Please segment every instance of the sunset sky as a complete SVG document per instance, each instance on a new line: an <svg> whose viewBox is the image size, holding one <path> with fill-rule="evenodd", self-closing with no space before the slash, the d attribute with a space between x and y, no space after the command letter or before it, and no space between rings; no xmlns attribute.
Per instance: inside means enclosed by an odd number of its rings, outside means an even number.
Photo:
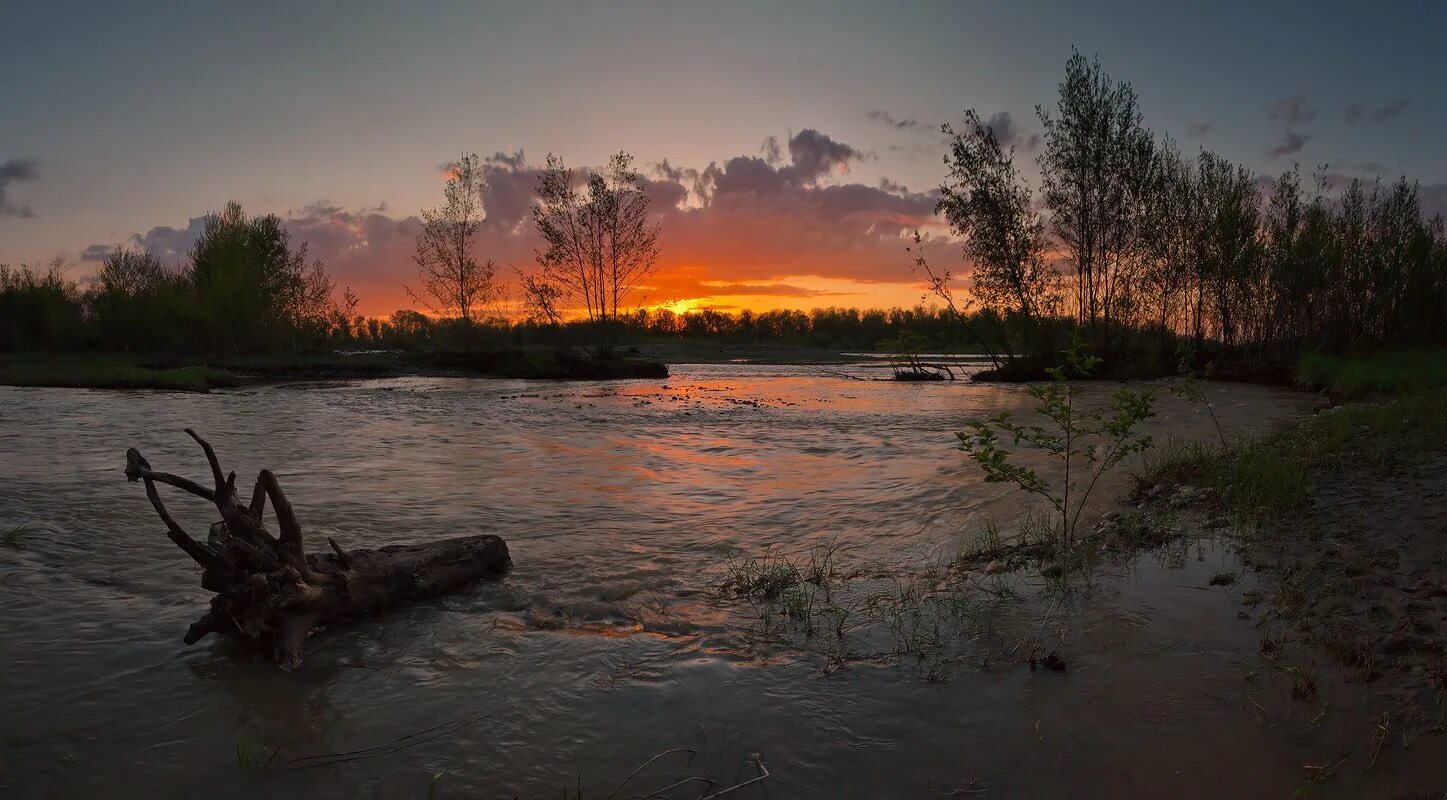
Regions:
<svg viewBox="0 0 1447 800"><path fill-rule="evenodd" d="M943 177L940 126L974 106L1033 161L1039 129L1033 106L1051 103L1072 45L1099 57L1109 73L1134 82L1151 128L1172 134L1187 152L1206 146L1264 173L1323 165L1345 176L1419 178L1428 205L1447 210L1447 70L1441 52L1447 5L1436 3L1146 3L530 2L26 3L0 2L0 263L38 262L65 250L78 280L94 271L98 255L114 244L143 245L176 260L190 247L203 214L236 199L251 213L277 213L373 315L411 305L400 288L416 274L411 259L418 210L440 202L443 165L465 151L488 157L490 185L483 253L510 270L530 266L534 246L527 215L538 166L551 151L578 168L599 164L618 149L632 152L644 168L662 229L660 273L649 284L646 303L728 308L909 305L921 297L902 236L933 224L933 191Z"/></svg>

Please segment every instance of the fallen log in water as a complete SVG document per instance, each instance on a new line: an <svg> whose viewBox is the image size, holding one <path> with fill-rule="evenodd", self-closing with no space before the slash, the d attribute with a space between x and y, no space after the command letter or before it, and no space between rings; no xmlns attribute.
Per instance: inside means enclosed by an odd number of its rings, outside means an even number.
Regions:
<svg viewBox="0 0 1447 800"><path fill-rule="evenodd" d="M268 656L285 669L300 667L305 639L317 628L386 608L401 601L452 593L482 578L500 576L512 565L505 542L496 535L477 535L415 545L394 545L372 550L344 550L330 537L331 553L305 553L301 527L273 472L261 470L248 505L242 505L235 491L235 472L224 476L213 448L190 428L185 430L204 450L215 482L212 489L172 474L155 471L135 448L128 449L125 473L130 482L141 481L171 540L203 567L202 587L215 592L210 610L191 626L184 639L188 646L214 631ZM176 487L214 503L223 518L211 526L206 544L194 540L170 515L159 496L157 482ZM264 526L263 516L268 499L274 508L280 535L274 537Z"/></svg>

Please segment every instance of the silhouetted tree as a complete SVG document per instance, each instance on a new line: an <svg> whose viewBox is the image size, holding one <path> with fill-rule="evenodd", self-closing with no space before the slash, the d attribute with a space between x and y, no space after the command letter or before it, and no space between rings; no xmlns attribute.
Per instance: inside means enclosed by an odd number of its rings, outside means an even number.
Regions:
<svg viewBox="0 0 1447 800"><path fill-rule="evenodd" d="M1054 114L1038 106L1036 112L1044 128L1044 149L1038 159L1042 175L1044 199L1051 212L1052 227L1076 276L1076 320L1082 324L1099 325L1108 332L1128 305L1133 269L1142 263L1138 257L1148 232L1144 226L1156 166L1154 140L1143 126L1135 92L1128 82L1114 82L1096 62L1075 51L1069 60Z"/></svg>
<svg viewBox="0 0 1447 800"><path fill-rule="evenodd" d="M230 203L223 212L206 216L200 237L192 248L190 278L199 301L202 318L211 329L213 346L235 351L267 349L286 344L295 349L324 331L332 308L334 285L320 261L308 263L306 242L293 250L288 233L276 216L248 217L237 203Z"/></svg>
<svg viewBox="0 0 1447 800"><path fill-rule="evenodd" d="M565 167L561 159L550 154L539 182L538 201L533 210L533 219L544 248L537 253L538 273L521 277L525 303L535 317L558 323L571 313L582 313L594 331L593 342L598 354L610 354L616 342L619 313L631 293L654 271L658 255L657 240L658 226L648 224L649 201L630 154L615 154L604 169L589 174L581 191L572 170Z"/></svg>
<svg viewBox="0 0 1447 800"><path fill-rule="evenodd" d="M406 287L408 295L435 313L459 318L465 327L473 322L475 312L495 299L499 289L496 277L496 265L490 260L480 261L474 252L478 233L485 216L484 202L486 183L482 163L476 154L464 154L451 168L444 190L444 205L422 212L423 229L417 238L414 260L418 268L421 291Z"/></svg>
<svg viewBox="0 0 1447 800"><path fill-rule="evenodd" d="M936 208L963 243L966 258L973 266L971 287L976 298L993 313L992 320L1016 317L1037 354L1050 349L1041 339L1040 316L1054 314L1058 275L1046 260L1045 226L1034 206L1033 195L1013 164L1013 148L1006 152L993 129L983 123L975 110L967 110L961 132L945 124L942 131L952 139L945 161L950 173ZM1016 352L1002 326L1000 331L1006 357L1011 359Z"/></svg>

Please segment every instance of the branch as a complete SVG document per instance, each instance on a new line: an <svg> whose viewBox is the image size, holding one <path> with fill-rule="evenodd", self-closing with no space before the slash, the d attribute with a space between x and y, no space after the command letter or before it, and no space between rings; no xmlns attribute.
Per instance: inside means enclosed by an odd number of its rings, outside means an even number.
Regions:
<svg viewBox="0 0 1447 800"><path fill-rule="evenodd" d="M185 432L201 446L206 456L212 472L216 488L216 498L218 502L224 499L223 495L227 486L227 482L221 468L216 454L211 445L191 428L185 428Z"/></svg>
<svg viewBox="0 0 1447 800"><path fill-rule="evenodd" d="M163 504L152 480L145 478L144 483L147 495L158 514L167 527L168 537L199 564L208 570L226 571L227 567L211 549L192 538L171 516Z"/></svg>
<svg viewBox="0 0 1447 800"><path fill-rule="evenodd" d="M167 484L184 490L212 502L216 501L214 491L205 488L188 479L167 473L152 471L148 462L139 453L135 448L128 448L127 453L127 465L125 469L125 474L130 482L135 482L142 479L148 479Z"/></svg>
<svg viewBox="0 0 1447 800"><path fill-rule="evenodd" d="M208 612L196 622L190 625L183 641L186 645L191 645L218 629L218 622L212 613Z"/></svg>
<svg viewBox="0 0 1447 800"><path fill-rule="evenodd" d="M327 537L327 541L338 557L338 565L343 568L349 568L351 563L351 558L338 544L333 537Z"/></svg>
<svg viewBox="0 0 1447 800"><path fill-rule="evenodd" d="M253 495L248 509L248 513L259 525L265 510L266 500L265 485L259 476L253 490Z"/></svg>
<svg viewBox="0 0 1447 800"><path fill-rule="evenodd" d="M313 585L338 582L342 580L339 575L313 572L307 562L301 527L288 500L282 491L274 474L269 470L262 470L258 479L264 486L274 508L280 530L276 548L281 560L296 570L304 582Z"/></svg>
<svg viewBox="0 0 1447 800"><path fill-rule="evenodd" d="M298 521L274 474L269 470L263 469L259 474L258 483L263 486L273 505L280 530L278 544L280 548L293 550L298 556L303 554L303 535Z"/></svg>

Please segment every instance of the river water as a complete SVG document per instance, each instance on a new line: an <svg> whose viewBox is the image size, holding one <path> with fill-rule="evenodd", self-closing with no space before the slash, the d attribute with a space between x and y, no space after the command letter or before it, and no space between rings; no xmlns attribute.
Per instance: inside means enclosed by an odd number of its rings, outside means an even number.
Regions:
<svg viewBox="0 0 1447 800"><path fill-rule="evenodd" d="M1281 681L1246 679L1261 633L1237 618L1239 591L1205 588L1211 574L1232 568L1230 550L1204 542L1182 559L1136 558L1076 599L1045 601L1030 595L996 606L987 622L992 642L1049 624L1068 631L1071 665L1064 674L971 657L972 633L945 674L908 657L841 660L760 628L758 610L718 592L731 558L837 542L837 559L879 576L941 560L989 519L1012 521L1030 506L1015 489L985 482L954 444L965 419L1031 406L1022 387L856 381L808 367L682 364L668 380L602 384L423 378L249 388L203 395L0 388L0 531L25 526L0 544L0 791L11 797L426 797L456 797L557 797L566 790L602 798L649 757L674 747L699 751L663 757L616 796L633 796L694 774L727 784L753 775L752 753L769 768L768 797L1170 796L1285 796L1303 783L1303 767L1367 728L1305 725ZM139 486L123 480L124 449L136 445L157 468L204 479L205 459L181 429L190 426L211 439L226 469L248 477L264 466L276 470L315 549L328 534L348 549L490 531L506 537L517 567L502 581L325 633L309 642L305 668L286 675L213 638L186 648L180 638L207 602L194 565L170 543ZM1307 413L1320 402L1310 395L1252 386L1210 385L1209 392L1229 434L1258 431ZM1161 392L1155 435L1214 436L1206 416ZM172 490L167 503L187 528L202 535L215 510ZM1351 796L1365 778L1346 774L1313 789ZM859 365L838 370L865 377L878 372ZM757 785L731 796L764 797Z"/></svg>

